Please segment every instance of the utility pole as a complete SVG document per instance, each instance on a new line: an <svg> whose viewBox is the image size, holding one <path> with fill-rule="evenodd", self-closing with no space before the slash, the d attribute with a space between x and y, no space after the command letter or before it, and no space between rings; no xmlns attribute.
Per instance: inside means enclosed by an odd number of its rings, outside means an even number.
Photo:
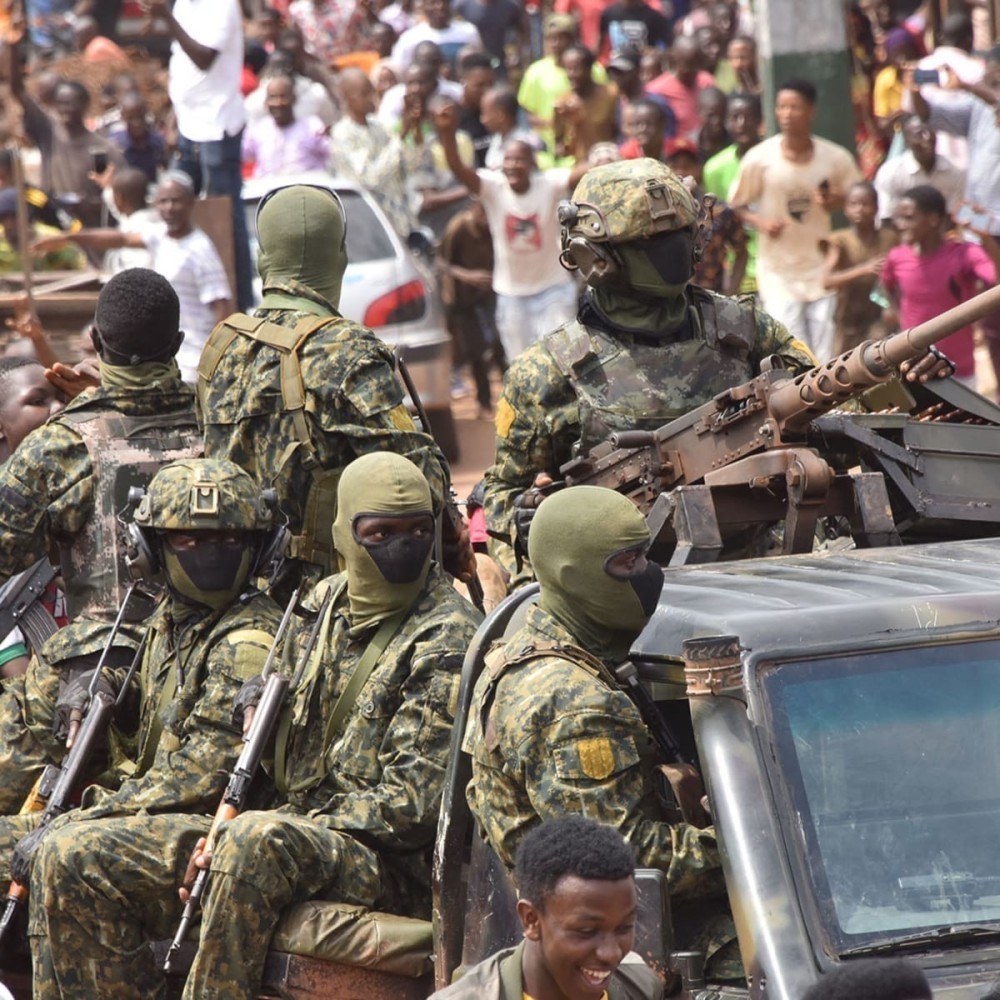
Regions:
<svg viewBox="0 0 1000 1000"><path fill-rule="evenodd" d="M773 112L776 87L785 79L799 77L811 80L818 89L817 113L814 132L853 151L855 147L854 117L850 96L850 64L847 45L846 10L842 3L829 0L759 0L756 15L764 106L769 132L774 132Z"/></svg>

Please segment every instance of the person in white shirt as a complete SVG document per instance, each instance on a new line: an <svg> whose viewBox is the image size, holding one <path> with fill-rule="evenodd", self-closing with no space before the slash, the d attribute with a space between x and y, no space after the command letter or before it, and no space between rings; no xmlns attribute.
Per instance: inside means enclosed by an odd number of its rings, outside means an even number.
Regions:
<svg viewBox="0 0 1000 1000"><path fill-rule="evenodd" d="M940 190L945 199L949 214L953 217L964 195L966 183L966 171L957 167L945 156L937 152L937 135L917 114L909 114L903 119L902 130L906 148L902 155L887 160L878 170L874 182L878 196L879 214L883 225L892 220L897 204L908 190L919 185L931 185Z"/></svg>
<svg viewBox="0 0 1000 1000"><path fill-rule="evenodd" d="M559 261L561 249L557 209L589 167L585 164L537 172L533 147L522 139L512 138L505 148L501 170L473 169L461 161L456 139L458 107L442 103L434 112L434 122L449 168L473 196L478 196L485 210L494 246L493 288L497 295L496 327L509 363L545 334L575 317L577 309L577 285Z"/></svg>
<svg viewBox="0 0 1000 1000"><path fill-rule="evenodd" d="M296 119L315 117L321 121L326 129L331 128L338 118L337 107L326 85L302 73L295 65L294 55L287 51L278 48L269 58L262 75L259 86L246 97L244 102L249 128L268 117L268 110L266 106L266 82L275 77L286 76L292 79L294 88L294 101L293 112Z"/></svg>
<svg viewBox="0 0 1000 1000"><path fill-rule="evenodd" d="M34 243L35 250L45 250L69 240L89 249L146 248L150 253L153 269L169 281L177 295L180 306L180 327L184 333L184 340L176 356L184 380L193 384L197 377L197 369L202 349L215 325L227 317L232 311L231 289L221 259L209 236L193 225L192 216L195 200L193 183L187 174L174 170L162 174L153 200L161 220L139 230L93 229L47 237Z"/></svg>
<svg viewBox="0 0 1000 1000"><path fill-rule="evenodd" d="M469 22L452 20L450 0L425 0L423 7L425 21L416 24L402 33L393 48L392 60L404 74L413 61L416 48L422 41L431 41L438 45L446 62L450 65L453 73L457 72L457 57L460 50L469 45L482 48L482 40L478 29Z"/></svg>
<svg viewBox="0 0 1000 1000"><path fill-rule="evenodd" d="M427 41L419 44L415 49L411 66L418 66L434 79L434 86L427 95L428 100L436 96L441 96L460 103L462 98L462 85L440 75L444 62L441 50L434 42ZM403 115L406 90L407 71L398 73L399 82L386 91L378 105L377 119L387 129L391 131L401 125Z"/></svg>
<svg viewBox="0 0 1000 1000"><path fill-rule="evenodd" d="M191 176L196 190L211 196L227 196L231 198L238 307L247 311L253 304L252 269L245 216L242 203L242 136L246 119L241 87L244 47L243 22L240 0L176 0L171 9L170 0L142 0L143 11L166 22L173 39L169 72L169 94L176 117L179 136L174 166Z"/></svg>

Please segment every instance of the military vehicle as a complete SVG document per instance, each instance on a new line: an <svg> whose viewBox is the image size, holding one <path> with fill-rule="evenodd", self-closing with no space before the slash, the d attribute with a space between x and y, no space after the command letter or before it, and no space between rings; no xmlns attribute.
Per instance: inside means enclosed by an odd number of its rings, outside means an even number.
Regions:
<svg viewBox="0 0 1000 1000"><path fill-rule="evenodd" d="M631 650L638 678L687 759L697 761L708 792L747 980L744 988L704 981L704 956L684 949L682 928L673 928L661 873L642 871L636 948L678 996L702 999L740 997L798 1000L817 978L853 957L908 956L925 968L937 997L979 999L1000 979L1000 863L993 861L992 832L1000 811L1000 600L1000 491L1000 407L950 379L908 384L893 377L894 368L949 332L1000 306L998 287L919 328L859 347L804 374L773 369L654 431L623 432L562 467L567 486L585 482L617 488L644 510L667 574L657 612ZM436 977L442 986L460 965L475 962L520 938L508 875L473 823L464 795L471 766L459 748L473 692L489 644L515 631L537 588L512 594L483 624L466 661L435 859ZM763 559L733 559L748 527L773 527L785 555ZM844 537L813 551L825 533Z"/></svg>
<svg viewBox="0 0 1000 1000"><path fill-rule="evenodd" d="M632 661L687 753L697 756L709 796L747 979L745 989L704 982L702 955L674 951L675 933L658 873L640 873L641 909L636 947L681 996L705 1000L741 997L798 1000L820 975L858 956L906 956L923 967L938 998L979 1000L1000 977L1000 862L996 860L995 831L1000 818L1000 539L784 556L669 569L657 612L632 649ZM484 624L466 664L437 852L435 906L437 977L442 984L460 963L475 961L519 938L507 873L476 832L468 866L463 864L472 823L463 794L470 770L457 742L486 646L516 625L537 588L513 594Z"/></svg>

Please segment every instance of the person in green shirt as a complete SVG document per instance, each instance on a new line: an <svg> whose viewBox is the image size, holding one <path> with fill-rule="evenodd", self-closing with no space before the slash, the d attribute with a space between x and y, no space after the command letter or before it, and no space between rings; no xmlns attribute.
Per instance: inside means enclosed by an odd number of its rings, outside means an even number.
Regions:
<svg viewBox="0 0 1000 1000"><path fill-rule="evenodd" d="M552 14L546 19L544 36L545 56L529 65L525 71L518 90L518 102L528 115L529 123L542 140L550 153L556 149L553 127L555 104L558 99L570 92L569 76L561 65L561 57L567 48L576 43L576 22L572 14ZM592 79L596 84L607 83L607 73L600 63L595 62L592 69ZM555 166L573 165L572 156L553 161Z"/></svg>
<svg viewBox="0 0 1000 1000"><path fill-rule="evenodd" d="M741 161L746 152L760 141L760 132L762 121L762 107L758 95L738 91L728 97L726 115L726 128L734 142L706 161L703 171L703 191L714 196L720 201L727 201ZM748 257L743 279L739 289L741 293L756 293L756 270L758 235L754 229L748 232Z"/></svg>

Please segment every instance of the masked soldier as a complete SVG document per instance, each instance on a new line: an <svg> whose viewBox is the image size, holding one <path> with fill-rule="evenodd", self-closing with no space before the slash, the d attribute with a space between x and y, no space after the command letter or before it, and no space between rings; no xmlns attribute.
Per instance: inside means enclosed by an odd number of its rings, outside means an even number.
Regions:
<svg viewBox="0 0 1000 1000"><path fill-rule="evenodd" d="M496 416L496 458L486 475L485 511L494 554L510 573L523 568L524 536L539 495L530 489L559 479L559 468L573 457L575 446L584 453L616 431L652 430L711 400L718 393L758 375L761 360L775 354L793 371L816 364L808 349L772 318L756 309L749 298L730 299L691 285L698 207L681 180L665 165L648 158L607 164L590 170L577 185L572 201L561 205L562 265L578 272L588 286L577 319L561 327L524 352L509 368ZM949 373L952 366L929 355L909 368L912 378Z"/></svg>
<svg viewBox="0 0 1000 1000"><path fill-rule="evenodd" d="M84 793L81 807L21 840L14 852L12 875L30 888L29 921L36 998L113 996L126 987L132 996L156 995L163 982L144 939L170 935L180 910L175 890L197 838L203 835L241 748L240 730L232 721L232 704L245 681L261 672L281 616L272 599L252 589L252 580L263 572L284 543L284 527L275 527L272 498L263 496L249 475L231 462L195 459L165 466L154 478L134 514L135 571L164 580L167 595L149 621L147 646L139 668L141 703L138 759L133 773L115 793L92 785ZM154 903L135 888L147 867L166 873L162 900ZM91 680L86 674L66 692L59 709L70 711L86 701L77 694ZM102 675L98 684L116 686L110 675Z"/></svg>
<svg viewBox="0 0 1000 1000"><path fill-rule="evenodd" d="M681 947L698 947L709 955L709 972L717 978L742 978L713 829L668 822L660 796L657 750L635 705L619 686L614 673L654 611L662 587L663 571L645 557L651 539L643 517L628 499L606 488L581 486L555 494L539 507L528 539L529 555L540 585L539 603L528 608L525 625L502 646L490 652L474 691L464 749L472 755L473 776L468 793L470 806L493 849L510 869L523 836L545 820L576 812L616 828L631 844L640 867L661 868L665 873Z"/></svg>
<svg viewBox="0 0 1000 1000"><path fill-rule="evenodd" d="M183 995L193 998L258 995L267 947L283 908L315 896L426 917L430 898L430 852L434 839L463 657L480 618L434 563L432 499L426 479L412 462L386 451L356 459L340 478L334 536L347 572L321 582L314 597L323 603L321 617L289 643L286 659L297 663L314 627L318 640L276 728L273 778L284 804L275 811L247 811L224 825L213 855L198 854L201 866L211 863L211 877L203 901L200 947ZM95 968L110 981L137 984L136 996L153 992L157 979L151 952L139 947L150 910L178 917L176 889L182 882L174 833L154 825L136 850L112 840L98 848L98 863L121 873L120 882L91 878L93 860L68 842L72 829L41 851L36 885L47 897L47 937L32 941L62 987ZM100 979L90 979L74 996L102 996ZM239 705L251 704L259 684L250 684Z"/></svg>
<svg viewBox="0 0 1000 1000"><path fill-rule="evenodd" d="M252 316L236 314L217 327L203 352L198 379L199 408L205 430L206 454L233 460L276 489L292 533L290 568L314 582L337 569L328 529L335 515L336 485L343 468L358 455L387 449L409 457L427 476L439 510L450 482L447 463L431 438L415 428L394 373L392 351L369 330L342 317L338 311L342 282L347 264L346 223L341 204L332 191L299 184L277 190L262 202L257 212L258 260L264 300ZM466 538L461 560L473 560Z"/></svg>
<svg viewBox="0 0 1000 1000"><path fill-rule="evenodd" d="M202 445L195 418L193 391L182 382L174 357L184 335L178 330L179 308L176 294L165 279L151 270L136 268L115 275L100 292L91 337L100 359L101 386L77 396L60 414L27 436L0 470L0 576L17 573L54 550L60 553L70 624L56 633L33 659L25 676L8 681L0 698L0 815L16 813L46 763L58 763L66 749L53 732L53 710L60 677L68 678L95 665L123 599L127 577L124 565L125 537L116 515L125 508L129 487L147 483L159 467L170 461L199 454ZM151 602L134 595L107 661L112 666L130 662L140 632L136 626L150 614Z"/></svg>
<svg viewBox="0 0 1000 1000"><path fill-rule="evenodd" d="M690 285L698 208L683 182L666 166L649 158L609 164L589 170L560 209L564 266L579 273L588 286L577 319L553 331L509 367L496 418L496 458L486 477L486 512L489 531L497 543L492 552L512 574L523 567L525 534L531 514L515 513L529 498L520 499L541 472L541 482L559 479L559 468L573 456L575 444L584 453L615 431L656 428L757 374L760 360L777 353L793 368L814 364L806 346L792 340L784 328L746 302L729 299ZM523 524L520 541L515 520Z"/></svg>

